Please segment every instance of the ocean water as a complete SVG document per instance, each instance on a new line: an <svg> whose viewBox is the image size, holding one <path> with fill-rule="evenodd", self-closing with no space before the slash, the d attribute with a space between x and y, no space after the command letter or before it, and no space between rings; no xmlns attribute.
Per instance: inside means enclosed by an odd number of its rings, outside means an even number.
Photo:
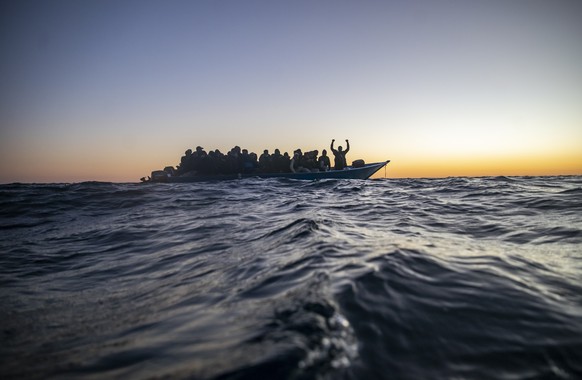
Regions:
<svg viewBox="0 0 582 380"><path fill-rule="evenodd" d="M582 177L568 177L519 177L299 181L250 179L192 184L130 184L96 183L29 185L0 185L0 379L528 379L582 379Z"/></svg>

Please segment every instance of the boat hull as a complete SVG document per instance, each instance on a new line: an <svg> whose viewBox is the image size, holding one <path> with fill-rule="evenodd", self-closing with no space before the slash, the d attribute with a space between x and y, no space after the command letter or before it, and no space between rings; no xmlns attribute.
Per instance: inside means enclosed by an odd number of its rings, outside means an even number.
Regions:
<svg viewBox="0 0 582 380"><path fill-rule="evenodd" d="M189 176L169 177L162 179L149 180L149 182L184 183L207 181L216 181L231 180L247 178L284 178L298 180L344 179L367 179L391 161L387 161L369 164L357 168L349 167L342 170L333 170L322 172L308 172L286 173L260 173L238 174L226 175L196 176Z"/></svg>

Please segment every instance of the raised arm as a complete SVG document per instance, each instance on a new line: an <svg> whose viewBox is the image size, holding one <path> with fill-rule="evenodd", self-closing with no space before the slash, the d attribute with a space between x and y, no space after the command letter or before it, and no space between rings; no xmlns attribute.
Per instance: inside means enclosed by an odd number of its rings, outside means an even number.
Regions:
<svg viewBox="0 0 582 380"><path fill-rule="evenodd" d="M347 145L345 152L345 154L347 154L350 148L349 140L347 139L345 140Z"/></svg>
<svg viewBox="0 0 582 380"><path fill-rule="evenodd" d="M332 139L332 141L330 147L331 151L335 153L336 153L338 152L334 149L334 145L335 139Z"/></svg>

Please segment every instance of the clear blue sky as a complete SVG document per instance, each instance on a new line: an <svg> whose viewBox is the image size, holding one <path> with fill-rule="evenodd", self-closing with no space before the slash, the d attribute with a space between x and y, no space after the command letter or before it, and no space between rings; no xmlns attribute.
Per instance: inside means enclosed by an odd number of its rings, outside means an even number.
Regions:
<svg viewBox="0 0 582 380"><path fill-rule="evenodd" d="M341 141L349 137L352 147L349 159L363 158L367 161L393 159L390 170L397 176L413 176L582 173L582 1L489 1L11 1L0 4L0 128L0 182L53 182L91 180L133 181L154 169L177 164L184 150L200 145L225 151L236 144L258 152L265 149L325 149L332 138Z"/></svg>

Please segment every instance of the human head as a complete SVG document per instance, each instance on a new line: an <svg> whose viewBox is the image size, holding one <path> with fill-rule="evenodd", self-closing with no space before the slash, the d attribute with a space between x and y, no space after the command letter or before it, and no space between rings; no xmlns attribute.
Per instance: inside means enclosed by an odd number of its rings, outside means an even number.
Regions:
<svg viewBox="0 0 582 380"><path fill-rule="evenodd" d="M338 149L339 152L342 152L343 150L342 146L339 146Z"/></svg>
<svg viewBox="0 0 582 380"><path fill-rule="evenodd" d="M322 152L322 156L326 156L327 155L327 151L324 149Z"/></svg>

